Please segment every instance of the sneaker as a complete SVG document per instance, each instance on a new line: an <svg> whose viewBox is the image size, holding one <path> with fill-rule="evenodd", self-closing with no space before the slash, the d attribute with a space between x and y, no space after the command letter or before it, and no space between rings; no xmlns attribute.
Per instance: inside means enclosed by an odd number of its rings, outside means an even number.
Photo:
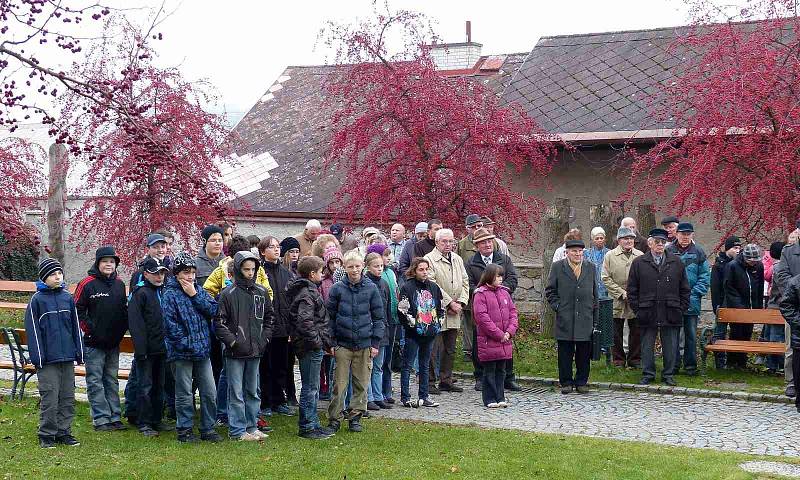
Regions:
<svg viewBox="0 0 800 480"><path fill-rule="evenodd" d="M367 410L363 412L361 416L363 417L361 418L371 418L371 413L370 415L369 410Z"/></svg>
<svg viewBox="0 0 800 480"><path fill-rule="evenodd" d="M250 432L250 434L256 436L261 440L267 439L268 437L268 435L258 429L256 429L252 432Z"/></svg>
<svg viewBox="0 0 800 480"><path fill-rule="evenodd" d="M330 438L332 436L326 434L322 431L318 429L310 430L311 431L300 432L298 435L303 438L314 440L321 440Z"/></svg>
<svg viewBox="0 0 800 480"><path fill-rule="evenodd" d="M428 393L434 395L441 395L441 390L435 385L429 385Z"/></svg>
<svg viewBox="0 0 800 480"><path fill-rule="evenodd" d="M445 384L443 383L439 385L439 389L442 391L456 393L460 393L464 391L462 387L451 384Z"/></svg>
<svg viewBox="0 0 800 480"><path fill-rule="evenodd" d="M217 443L222 441L222 437L215 431L214 430L205 433L201 433L200 440L203 441L213 443Z"/></svg>
<svg viewBox="0 0 800 480"><path fill-rule="evenodd" d="M167 423L161 422L161 423L154 425L152 425L152 429L157 431L160 432L167 432L176 430L175 426L171 425Z"/></svg>
<svg viewBox="0 0 800 480"><path fill-rule="evenodd" d="M482 391L482 383L480 380L476 380L475 382L474 389L476 391Z"/></svg>
<svg viewBox="0 0 800 480"><path fill-rule="evenodd" d="M486 407L492 409L496 408L500 408L501 406L499 403L495 402L491 402L486 405Z"/></svg>
<svg viewBox="0 0 800 480"><path fill-rule="evenodd" d="M177 441L183 443L194 443L198 442L198 438L196 437L191 429L181 430L177 432Z"/></svg>
<svg viewBox="0 0 800 480"><path fill-rule="evenodd" d="M259 417L257 423L257 427L259 431L266 433L272 432L274 429L269 425L267 421Z"/></svg>
<svg viewBox="0 0 800 480"><path fill-rule="evenodd" d="M111 425L115 431L116 430L119 431L129 429L120 421L114 421L116 422L112 422Z"/></svg>
<svg viewBox="0 0 800 480"><path fill-rule="evenodd" d="M330 420L327 428L334 433L338 432L341 426L341 425L340 421L336 420Z"/></svg>
<svg viewBox="0 0 800 480"><path fill-rule="evenodd" d="M507 390L517 392L522 390L522 388L520 384L513 380L505 382L504 388Z"/></svg>
<svg viewBox="0 0 800 480"><path fill-rule="evenodd" d="M391 405L395 404L396 402L393 398L389 397L384 399L384 402Z"/></svg>
<svg viewBox="0 0 800 480"><path fill-rule="evenodd" d="M381 409L382 408L375 403L376 402L370 401L369 401L367 405L367 409L371 411L377 411Z"/></svg>
<svg viewBox="0 0 800 480"><path fill-rule="evenodd" d="M355 416L349 419L349 423L348 427L351 432L362 432L363 428L360 421L362 416L360 415L355 415Z"/></svg>
<svg viewBox="0 0 800 480"><path fill-rule="evenodd" d="M385 401L375 401L374 403L381 409L391 409L392 407L390 404Z"/></svg>
<svg viewBox="0 0 800 480"><path fill-rule="evenodd" d="M673 377L662 378L663 383L668 386L673 386L671 387L677 386L677 384Z"/></svg>
<svg viewBox="0 0 800 480"><path fill-rule="evenodd" d="M150 438L159 436L159 432L147 426L144 427L139 429L139 432L144 436Z"/></svg>
<svg viewBox="0 0 800 480"><path fill-rule="evenodd" d="M560 392L562 393L560 394L568 394L572 392L574 390L573 389L572 385L563 385L565 386L561 386Z"/></svg>
<svg viewBox="0 0 800 480"><path fill-rule="evenodd" d="M420 406L425 407L438 407L439 403L432 401L431 400L426 398L427 399L422 400L422 398L419 402Z"/></svg>
<svg viewBox="0 0 800 480"><path fill-rule="evenodd" d="M47 449L52 449L56 448L55 439L52 437L44 436L40 436L39 439L39 444L40 448Z"/></svg>
<svg viewBox="0 0 800 480"><path fill-rule="evenodd" d="M226 418L218 418L216 421L214 426L217 427L227 427L228 425L228 419Z"/></svg>
<svg viewBox="0 0 800 480"><path fill-rule="evenodd" d="M641 385L647 385L651 384L653 380L649 378L642 378L638 384Z"/></svg>
<svg viewBox="0 0 800 480"><path fill-rule="evenodd" d="M576 391L581 394L588 394L589 392L590 391L588 386L586 385L581 385L576 387Z"/></svg>
<svg viewBox="0 0 800 480"><path fill-rule="evenodd" d="M498 405L503 408L508 408L510 405L510 403L506 401L500 401L502 402L498 402Z"/></svg>
<svg viewBox="0 0 800 480"><path fill-rule="evenodd" d="M272 416L272 412L271 408L264 408L259 412L259 416L267 417L271 417Z"/></svg>
<svg viewBox="0 0 800 480"><path fill-rule="evenodd" d="M336 433L335 431L328 427L326 427L320 426L317 430L330 437L334 436Z"/></svg>
<svg viewBox="0 0 800 480"><path fill-rule="evenodd" d="M104 432L112 431L116 429L112 423L105 423L107 424L97 425L93 427L95 431Z"/></svg>
<svg viewBox="0 0 800 480"><path fill-rule="evenodd" d="M785 394L787 397L792 398L796 397L796 390L794 385L788 385L785 390Z"/></svg>
<svg viewBox="0 0 800 480"><path fill-rule="evenodd" d="M288 405L289 404L284 403L275 408L275 413L286 416L294 416L296 415L296 411Z"/></svg>
<svg viewBox="0 0 800 480"><path fill-rule="evenodd" d="M417 402L406 400L407 401L402 401L402 406L408 408L416 408L418 407Z"/></svg>
<svg viewBox="0 0 800 480"><path fill-rule="evenodd" d="M262 440L261 438L257 436L250 433L245 433L238 437L232 438L233 441L242 441L257 442Z"/></svg>
<svg viewBox="0 0 800 480"><path fill-rule="evenodd" d="M59 436L55 436L55 443L62 444L68 446L80 446L80 442L76 438L70 434Z"/></svg>

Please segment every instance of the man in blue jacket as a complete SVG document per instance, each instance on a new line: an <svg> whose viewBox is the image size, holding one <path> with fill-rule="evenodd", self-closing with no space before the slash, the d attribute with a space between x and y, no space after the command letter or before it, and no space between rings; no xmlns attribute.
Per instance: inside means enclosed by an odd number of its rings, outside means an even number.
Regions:
<svg viewBox="0 0 800 480"><path fill-rule="evenodd" d="M691 290L689 308L683 313L683 366L686 374L692 376L697 375L697 358L696 347L697 325L701 309L702 297L708 293L711 278L710 267L706 254L701 246L694 242L693 237L694 231L692 223L683 222L678 224L675 236L676 240L667 247L667 251L680 257L686 271L686 276ZM682 341L676 342L676 373L680 369L681 363L680 349Z"/></svg>
<svg viewBox="0 0 800 480"><path fill-rule="evenodd" d="M38 267L37 291L32 297L26 310L24 322L28 341L29 357L37 372L40 397L40 420L38 433L40 446L44 448L54 448L56 443L74 446L81 445L70 433L75 410L75 399L74 394L75 384L74 363L83 364L83 344L75 304L71 295L66 291L63 279L63 270L59 262L50 258L41 261Z"/></svg>
<svg viewBox="0 0 800 480"><path fill-rule="evenodd" d="M177 255L172 264L173 276L167 279L162 300L165 344L167 353L167 360L175 381L175 400L177 423L177 438L179 442L197 442L193 429L194 403L193 380L200 393L201 414L200 419L200 439L204 441L217 442L222 439L214 430L216 415L216 391L210 359L211 321L217 313L217 302L201 287L196 282L196 265L192 256L185 252Z"/></svg>

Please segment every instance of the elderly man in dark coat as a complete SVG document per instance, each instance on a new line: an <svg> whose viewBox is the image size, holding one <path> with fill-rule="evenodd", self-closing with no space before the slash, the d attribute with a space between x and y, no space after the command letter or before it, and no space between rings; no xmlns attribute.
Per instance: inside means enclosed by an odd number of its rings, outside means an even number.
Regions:
<svg viewBox="0 0 800 480"><path fill-rule="evenodd" d="M591 354L591 335L598 322L598 297L595 266L583 257L584 243L580 240L568 240L565 244L567 257L554 263L551 268L545 293L548 303L556 311L555 336L558 346L558 357L559 379L562 394L570 393L574 387L579 393L588 393L588 384ZM573 376L573 358L576 368Z"/></svg>
<svg viewBox="0 0 800 480"><path fill-rule="evenodd" d="M666 385L675 386L674 374L676 365L677 342L679 329L683 324L683 314L689 306L691 292L683 263L678 256L665 250L669 235L665 229L657 228L650 231L648 241L650 251L634 260L631 266L627 287L628 300L635 314L642 332L642 356L643 376L640 384L647 385L654 381L656 374L654 350L656 334L660 334L663 356L662 380Z"/></svg>

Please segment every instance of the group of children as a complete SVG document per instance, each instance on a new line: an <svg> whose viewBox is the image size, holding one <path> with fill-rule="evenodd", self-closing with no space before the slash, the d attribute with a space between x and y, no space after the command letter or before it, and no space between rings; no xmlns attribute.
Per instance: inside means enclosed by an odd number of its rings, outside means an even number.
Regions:
<svg viewBox="0 0 800 480"><path fill-rule="evenodd" d="M93 426L98 431L123 430L118 383L119 345L128 329L134 345L135 389L127 402L134 405L136 426L145 437L154 437L173 428L162 421L165 379L168 371L173 379L177 437L180 442L221 441L217 432L218 404L225 411L231 440L261 441L270 429L260 417L266 394L264 360L271 348L286 350L279 343L291 337L291 348L299 363L302 384L299 399L299 436L320 440L334 435L346 420L351 431L360 432L369 401L388 409L394 404L391 380L392 348L398 337L403 337L400 402L405 407L436 407L427 392L431 347L445 316L441 289L428 278L429 261L416 257L401 279L394 271L390 250L384 245L371 245L342 254L336 241L286 266L279 260L277 240L268 236L258 246L259 256L247 249L237 249L226 256L205 250L206 256L180 253L165 264L163 255L147 255L132 279L129 297L116 273L120 260L111 246L98 249L88 277L78 284L74 300L65 287L62 267L52 258L40 262L38 290L29 303L25 318L31 361L37 369L41 399L40 446L51 449L55 444L80 445L70 432L74 410L74 363L86 363L86 380ZM503 370L491 368L511 357L518 316L510 295L502 283L502 266L488 265L474 296L475 323L478 329L478 354L488 377ZM492 379L483 390L484 404L490 408L507 406L503 391L503 379ZM316 408L322 386L330 398L327 427L321 426ZM222 373L216 379L212 370L213 342L222 342ZM203 231L204 247L222 239L223 230L210 228ZM409 380L413 369L419 372L418 400L411 399ZM195 391L200 395L200 437L194 435ZM219 263L211 273L203 264ZM164 238L148 238L148 247Z"/></svg>

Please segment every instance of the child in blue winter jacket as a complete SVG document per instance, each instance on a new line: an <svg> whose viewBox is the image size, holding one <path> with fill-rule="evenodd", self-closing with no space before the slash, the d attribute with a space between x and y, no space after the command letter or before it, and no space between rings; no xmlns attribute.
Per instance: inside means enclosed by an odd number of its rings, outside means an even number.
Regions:
<svg viewBox="0 0 800 480"><path fill-rule="evenodd" d="M25 323L30 359L37 371L40 402L39 444L43 448L54 448L57 443L75 447L81 444L71 435L71 427L75 411L75 385L74 362L83 363L83 345L77 313L73 298L65 288L63 270L59 262L53 259L48 258L41 261L38 267L37 291L32 297L26 310Z"/></svg>

